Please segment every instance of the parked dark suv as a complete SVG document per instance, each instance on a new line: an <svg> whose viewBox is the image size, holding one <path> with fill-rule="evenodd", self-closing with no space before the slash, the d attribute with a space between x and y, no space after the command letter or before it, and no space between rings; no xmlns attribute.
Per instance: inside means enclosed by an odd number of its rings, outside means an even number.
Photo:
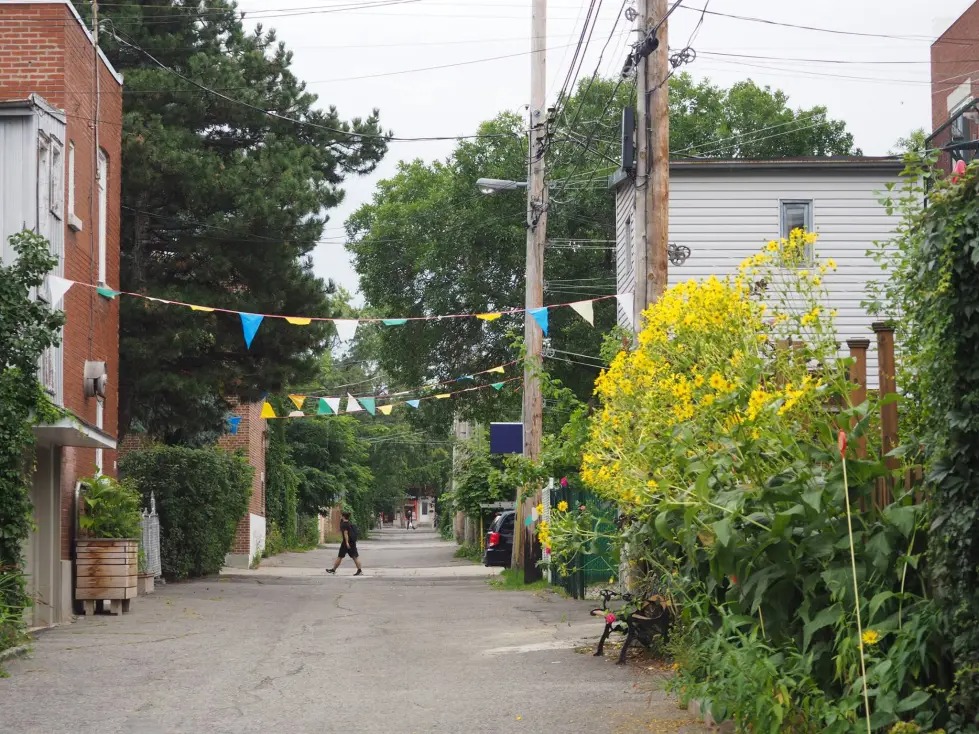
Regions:
<svg viewBox="0 0 979 734"><path fill-rule="evenodd" d="M509 567L511 563L514 533L515 511L503 511L499 516L495 518L486 535L486 548L483 559L485 566L494 566Z"/></svg>

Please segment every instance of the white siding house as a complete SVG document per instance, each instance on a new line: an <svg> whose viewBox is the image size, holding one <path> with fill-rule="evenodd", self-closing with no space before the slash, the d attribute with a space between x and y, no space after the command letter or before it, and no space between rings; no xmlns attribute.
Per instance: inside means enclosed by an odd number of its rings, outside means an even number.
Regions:
<svg viewBox="0 0 979 734"><path fill-rule="evenodd" d="M793 158L760 161L729 159L671 161L670 184L669 243L690 249L690 255L682 265L669 265L669 283L734 274L741 260L759 251L770 240L786 236L791 229L801 226L820 235L815 249L820 259L835 258L839 270L827 274L823 280L829 294L828 307L838 309L837 325L842 351L846 351L845 339L861 337L871 340L867 366L869 387L877 387L877 361L871 317L862 306L868 281L881 278L881 269L867 253L875 241L889 240L897 224L898 215L889 215L879 200L889 184L898 184L904 163L898 158L855 157ZM642 230L634 223L636 194L633 178L620 171L610 181L616 191L617 251L617 292L624 293L635 289L635 251L642 243ZM619 309L619 323L630 328L631 316Z"/></svg>

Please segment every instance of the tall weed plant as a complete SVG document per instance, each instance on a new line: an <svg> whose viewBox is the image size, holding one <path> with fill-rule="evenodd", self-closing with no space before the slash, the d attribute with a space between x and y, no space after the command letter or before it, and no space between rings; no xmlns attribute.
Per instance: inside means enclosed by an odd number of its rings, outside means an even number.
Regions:
<svg viewBox="0 0 979 734"><path fill-rule="evenodd" d="M853 405L848 360L840 358L833 312L827 309L826 281L834 277L837 263L812 257L816 236L797 230L786 240L774 241L742 264L736 277L678 284L647 310L635 350L619 353L595 385L600 406L593 416L582 462L582 478L601 498L616 502L623 519L617 541L627 550L633 584L669 596L678 611L679 641L676 646L677 690L703 701L718 719L733 718L744 732L841 732L888 729L901 721L932 728L945 717L943 689L948 686L942 638L924 575L926 511L904 494L882 509L873 506L875 484L889 477L871 429L878 406L874 400ZM543 531L557 564L567 560L600 533L586 508L557 509ZM849 435L848 470L858 595L854 594L844 479L838 437L841 428ZM861 649L866 659L868 711L860 662ZM863 620L863 636L857 633L856 609Z"/></svg>

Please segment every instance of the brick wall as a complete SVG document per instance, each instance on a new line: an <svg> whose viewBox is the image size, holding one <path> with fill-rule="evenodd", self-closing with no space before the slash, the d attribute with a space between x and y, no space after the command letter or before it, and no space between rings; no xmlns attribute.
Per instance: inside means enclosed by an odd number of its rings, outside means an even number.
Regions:
<svg viewBox="0 0 979 734"><path fill-rule="evenodd" d="M969 81L974 97L979 91L979 31L979 0L976 1L931 45L931 55L932 131L948 120L948 96L953 93L959 85Z"/></svg>
<svg viewBox="0 0 979 734"><path fill-rule="evenodd" d="M108 158L106 237L106 285L119 290L122 103L122 88L112 72L101 60L97 63L91 37L67 3L54 1L42 4L0 3L0 100L22 100L35 93L66 113L67 138L64 142L65 204L64 277L84 283L96 284L98 275L98 250L95 137ZM65 407L94 427L97 422L97 399L84 397L83 374L85 360L105 361L109 376L109 390L103 406L103 431L115 437L118 423L119 301L103 299L92 288L74 287L66 295L64 305L66 321L63 337L63 378ZM74 506L74 486L79 478L95 473L96 450L65 447L62 452L61 473L62 507L62 558L69 558ZM83 223L81 233L68 227L68 187L74 184L75 214ZM102 467L106 474L115 475L115 452L105 451ZM68 159L71 143L75 150L74 182L68 180ZM100 87L98 116L96 112L95 76L97 69Z"/></svg>
<svg viewBox="0 0 979 734"><path fill-rule="evenodd" d="M220 447L233 451L240 451L245 454L254 471L251 494L248 511L239 522L231 552L237 554L248 554L250 550L251 525L250 515L265 516L265 438L267 430L267 421L261 417L262 402L252 403L241 403L231 398L232 414L241 417L236 434L225 433L217 442Z"/></svg>

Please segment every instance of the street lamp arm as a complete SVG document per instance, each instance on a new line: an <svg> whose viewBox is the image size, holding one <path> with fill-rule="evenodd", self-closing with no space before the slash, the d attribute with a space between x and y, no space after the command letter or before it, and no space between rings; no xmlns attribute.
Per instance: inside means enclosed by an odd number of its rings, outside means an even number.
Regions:
<svg viewBox="0 0 979 734"><path fill-rule="evenodd" d="M501 191L507 191L527 188L527 182L521 182L508 180L488 178L479 178L476 182L477 188L484 194L491 195Z"/></svg>

